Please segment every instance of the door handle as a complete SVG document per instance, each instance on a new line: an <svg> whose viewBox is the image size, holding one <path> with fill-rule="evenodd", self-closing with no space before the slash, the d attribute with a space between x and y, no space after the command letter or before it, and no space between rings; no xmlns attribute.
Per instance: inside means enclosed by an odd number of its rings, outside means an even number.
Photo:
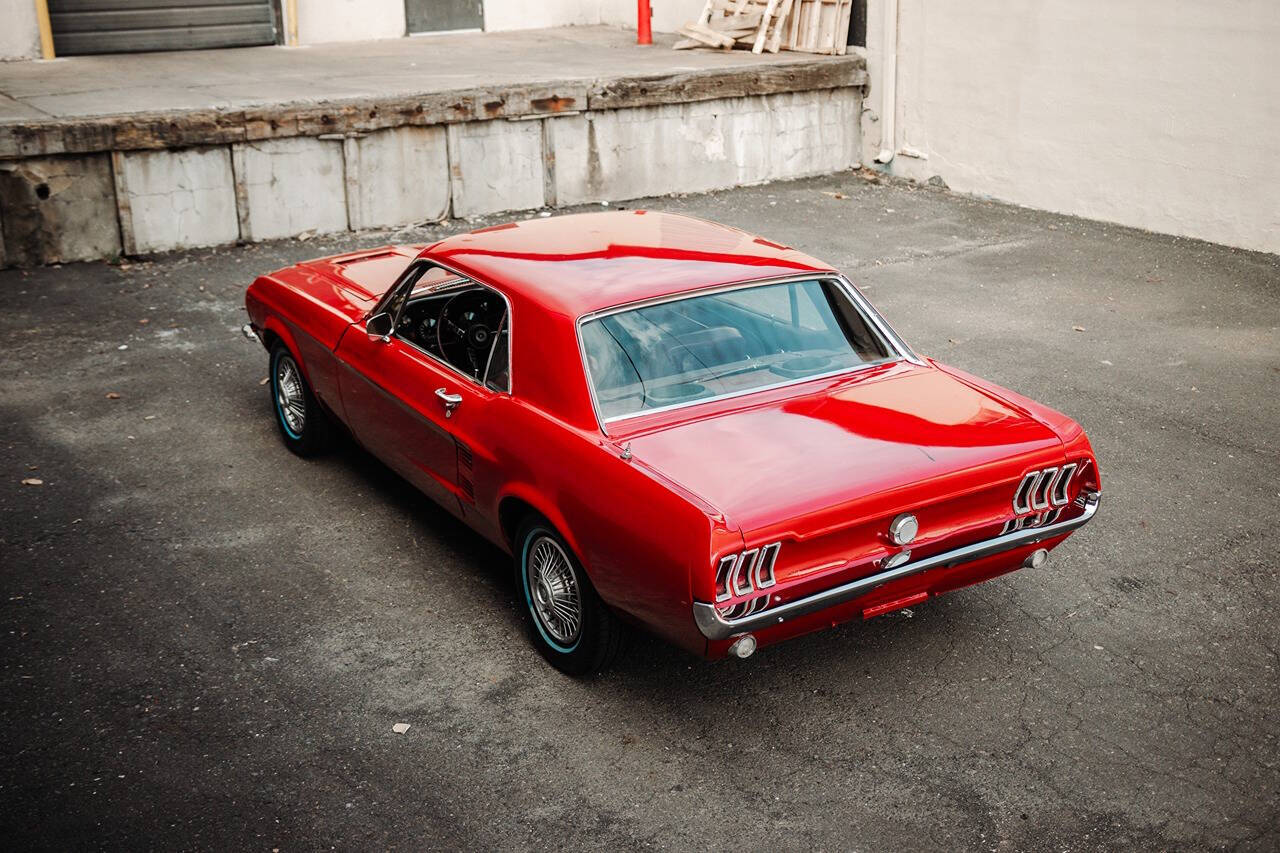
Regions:
<svg viewBox="0 0 1280 853"><path fill-rule="evenodd" d="M444 406L446 418L450 418L454 410L461 405L463 399L460 394L450 393L443 387L436 389L435 394Z"/></svg>

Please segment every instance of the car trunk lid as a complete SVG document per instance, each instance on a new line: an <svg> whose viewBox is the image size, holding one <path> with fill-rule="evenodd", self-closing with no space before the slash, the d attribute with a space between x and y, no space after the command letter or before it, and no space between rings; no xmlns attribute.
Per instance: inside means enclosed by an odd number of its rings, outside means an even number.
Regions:
<svg viewBox="0 0 1280 853"><path fill-rule="evenodd" d="M903 365L892 371L851 378L813 392L771 400L711 416L687 417L629 438L635 458L709 502L742 530L749 546L783 540L777 571L780 576L819 570L885 550L887 524L898 512L913 511L921 523L916 547L928 547L1011 516L1011 497L1026 470L1062 463L1063 447L1055 433L1030 415L929 365Z"/></svg>

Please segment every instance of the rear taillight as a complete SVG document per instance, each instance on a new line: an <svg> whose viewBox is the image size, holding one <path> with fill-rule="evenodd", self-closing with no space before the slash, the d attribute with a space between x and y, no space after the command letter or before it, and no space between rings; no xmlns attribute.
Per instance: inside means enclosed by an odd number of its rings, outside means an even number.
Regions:
<svg viewBox="0 0 1280 853"><path fill-rule="evenodd" d="M1022 515L1032 512L1042 512L1053 507L1065 506L1068 502L1068 491L1073 477L1078 468L1078 463L1070 463L1061 467L1056 466L1026 473L1015 491L1012 503L1015 515Z"/></svg>
<svg viewBox="0 0 1280 853"><path fill-rule="evenodd" d="M781 543L776 542L724 556L717 562L715 589L716 603L726 605L720 608L723 613L731 618L756 612L768 606L769 595L757 595L776 583L774 568ZM733 599L748 599L729 604Z"/></svg>
<svg viewBox="0 0 1280 853"><path fill-rule="evenodd" d="M1022 529L1046 526L1057 522L1070 499L1071 486L1078 473L1087 466L1087 459L1029 472L1023 477L1015 491L1012 503L1015 517L1005 521L1001 535Z"/></svg>

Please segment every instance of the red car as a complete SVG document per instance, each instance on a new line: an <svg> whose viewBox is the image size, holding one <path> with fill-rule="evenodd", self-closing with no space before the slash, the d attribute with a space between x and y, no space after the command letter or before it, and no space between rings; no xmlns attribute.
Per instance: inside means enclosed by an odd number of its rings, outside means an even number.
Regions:
<svg viewBox="0 0 1280 853"><path fill-rule="evenodd" d="M869 618L1026 566L1033 566L1097 512L1101 482L1091 446L1079 424L1050 408L913 352L840 272L796 250L738 230L681 215L632 211L553 217L480 229L426 246L390 247L305 262L258 278L247 290L248 334L269 350L272 405L284 444L302 456L321 450L338 427L463 521L513 555L519 596L534 644L555 667L577 675L601 668L617 651L625 623L637 624L700 655L748 657L757 647L858 617Z"/></svg>

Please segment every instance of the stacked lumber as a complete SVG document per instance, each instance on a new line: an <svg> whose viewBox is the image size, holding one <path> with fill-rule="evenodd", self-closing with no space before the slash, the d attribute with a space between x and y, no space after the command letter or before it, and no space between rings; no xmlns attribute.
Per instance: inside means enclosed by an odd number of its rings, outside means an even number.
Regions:
<svg viewBox="0 0 1280 853"><path fill-rule="evenodd" d="M688 22L679 31L685 37L675 43L674 50L708 47L730 50L737 46L747 46L756 54L768 51L775 54L779 49L828 54L845 54L852 0L707 0L697 21Z"/></svg>
<svg viewBox="0 0 1280 853"><path fill-rule="evenodd" d="M782 46L788 50L824 54L845 55L853 0L795 0L790 17L786 23Z"/></svg>

